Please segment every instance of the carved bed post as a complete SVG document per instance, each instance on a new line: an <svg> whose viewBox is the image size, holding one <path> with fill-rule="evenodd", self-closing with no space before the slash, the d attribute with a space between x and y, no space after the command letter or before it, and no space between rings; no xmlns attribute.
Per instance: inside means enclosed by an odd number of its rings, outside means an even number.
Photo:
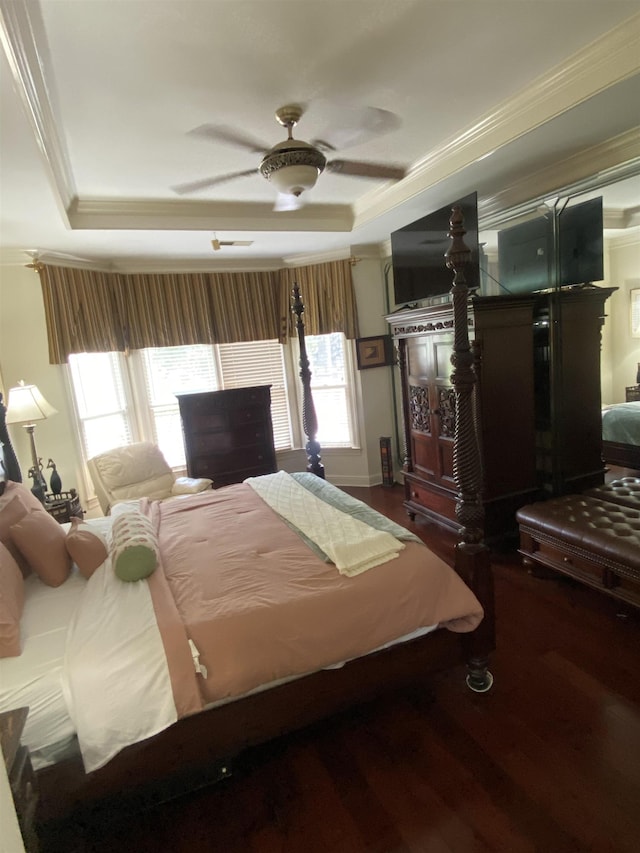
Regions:
<svg viewBox="0 0 640 853"><path fill-rule="evenodd" d="M452 209L449 234L452 243L445 255L447 267L454 273L452 290L454 325L453 372L451 378L454 389L456 407L454 453L454 477L457 487L456 516L460 524L461 541L457 544L455 554L455 568L483 602L493 602L493 583L489 552L483 541L484 531L484 511L481 498L482 472L475 394L476 376L468 329L468 289L465 272L470 262L471 253L464 241L464 220L461 208L456 206ZM494 679L488 669L488 656L495 646L494 637L495 631L493 605L489 603L485 608L485 617L476 630L465 637L468 654L467 684L473 691L484 692L491 688Z"/></svg>
<svg viewBox="0 0 640 853"><path fill-rule="evenodd" d="M22 476L20 467L11 442L6 424L6 407L3 401L3 396L0 392L0 443L2 446L2 462L6 479L15 482L22 483Z"/></svg>
<svg viewBox="0 0 640 853"><path fill-rule="evenodd" d="M303 387L303 428L308 439L305 447L308 461L307 470L325 480L325 473L320 454L320 445L316 438L317 430L317 419L310 385L311 381L311 375L305 342L305 329L302 317L304 306L300 297L299 286L294 282L293 293L292 311L296 316L296 326L300 349L300 376Z"/></svg>

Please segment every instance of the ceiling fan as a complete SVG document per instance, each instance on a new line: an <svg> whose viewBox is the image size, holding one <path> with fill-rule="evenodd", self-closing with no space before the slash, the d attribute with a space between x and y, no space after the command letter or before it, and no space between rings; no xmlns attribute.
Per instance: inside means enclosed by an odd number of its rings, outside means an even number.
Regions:
<svg viewBox="0 0 640 853"><path fill-rule="evenodd" d="M301 105L293 104L278 109L274 115L278 123L287 129L287 138L270 148L231 128L217 125L206 124L191 130L189 134L242 147L262 156L260 164L253 168L182 184L172 187L173 191L181 195L197 192L236 178L259 174L275 186L278 194L274 209L280 211L297 209L302 206L301 194L314 187L320 174L324 171L378 180L401 180L407 173L406 168L396 165L337 159L327 160L322 149L327 152L337 150L331 143L319 139L310 143L293 138L293 130L304 113ZM386 111L369 108L377 121L369 121L369 131L376 132L374 125L378 125L378 132L384 132L390 126L392 114ZM359 139L357 132L351 135L351 141Z"/></svg>

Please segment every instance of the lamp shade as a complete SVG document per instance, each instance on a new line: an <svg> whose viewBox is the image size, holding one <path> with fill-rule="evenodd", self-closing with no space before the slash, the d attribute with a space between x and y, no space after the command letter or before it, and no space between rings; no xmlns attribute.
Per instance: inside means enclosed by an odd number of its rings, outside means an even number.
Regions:
<svg viewBox="0 0 640 853"><path fill-rule="evenodd" d="M45 419L53 415L57 414L57 410L46 400L35 385L27 385L21 380L18 385L9 390L6 421L9 424L28 424Z"/></svg>

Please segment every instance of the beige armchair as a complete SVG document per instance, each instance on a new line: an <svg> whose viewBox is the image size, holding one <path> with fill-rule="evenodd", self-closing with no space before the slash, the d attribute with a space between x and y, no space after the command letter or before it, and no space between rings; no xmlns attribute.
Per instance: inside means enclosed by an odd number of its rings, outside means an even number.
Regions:
<svg viewBox="0 0 640 853"><path fill-rule="evenodd" d="M163 500L171 497L203 491L212 487L212 481L206 478L196 479L185 477L176 477L157 446L149 442L140 442L112 449L89 459L87 463L98 500L104 514L109 515L113 506L118 502L147 497L153 500Z"/></svg>

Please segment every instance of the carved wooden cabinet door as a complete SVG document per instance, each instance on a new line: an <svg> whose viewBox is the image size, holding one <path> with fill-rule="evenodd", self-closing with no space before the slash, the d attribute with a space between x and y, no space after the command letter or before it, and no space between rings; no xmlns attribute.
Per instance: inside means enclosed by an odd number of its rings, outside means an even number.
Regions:
<svg viewBox="0 0 640 853"><path fill-rule="evenodd" d="M453 349L453 334L446 331L413 338L407 342L407 370L406 374L409 429L411 446L410 453L414 472L423 478L439 484L449 489L454 488L453 471L453 443L455 431L455 400L450 378L452 367L450 360Z"/></svg>

